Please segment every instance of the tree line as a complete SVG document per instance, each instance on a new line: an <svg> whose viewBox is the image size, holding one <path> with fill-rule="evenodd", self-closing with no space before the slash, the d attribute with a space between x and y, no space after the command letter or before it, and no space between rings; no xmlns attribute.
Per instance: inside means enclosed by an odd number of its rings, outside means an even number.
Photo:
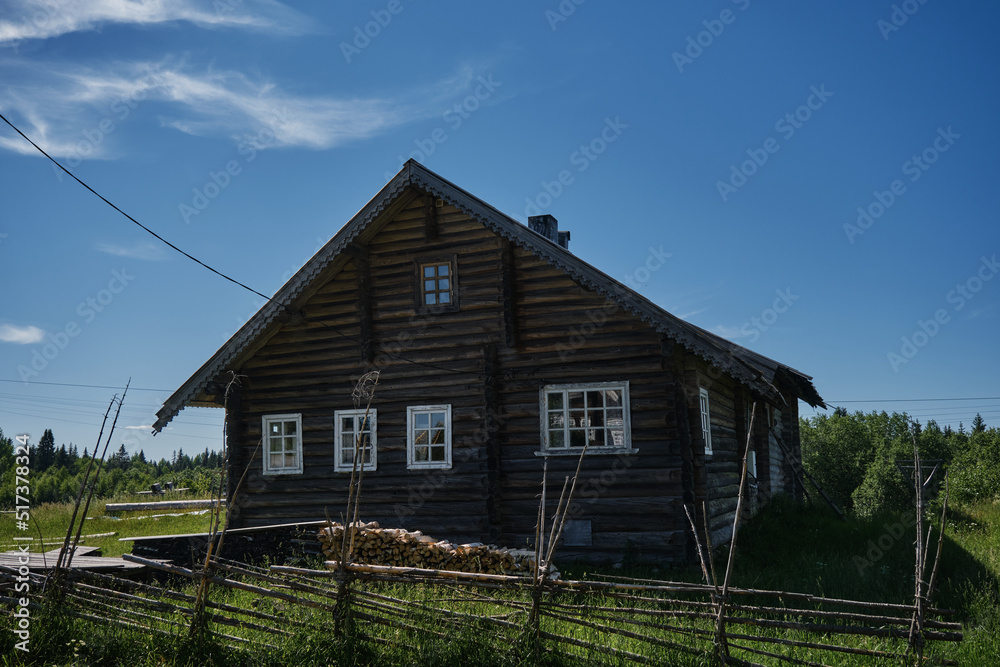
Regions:
<svg viewBox="0 0 1000 667"><path fill-rule="evenodd" d="M179 486L191 488L193 493L204 494L216 484L224 463L221 453L207 448L192 457L181 449L173 453L170 461L162 457L159 461L148 460L142 450L129 455L123 443L118 450L106 456L95 495L102 498L151 489L152 484L173 481ZM29 459L30 499L32 505L75 500L94 452L85 447L81 453L75 444L56 446L52 429L46 429L37 444L29 444ZM15 480L15 442L0 429L0 507L8 508L14 504Z"/></svg>
<svg viewBox="0 0 1000 667"><path fill-rule="evenodd" d="M905 413L859 412L850 413L838 407L833 414L800 419L803 465L842 509L862 518L912 508L914 495L912 478L907 467L913 465L915 439L926 479L936 464L938 468L931 485L931 496L939 491L946 470L949 475L950 502L969 503L1000 497L1000 429L988 426L978 413L968 431L961 422L957 431L948 426L943 429L932 419L925 426Z"/></svg>

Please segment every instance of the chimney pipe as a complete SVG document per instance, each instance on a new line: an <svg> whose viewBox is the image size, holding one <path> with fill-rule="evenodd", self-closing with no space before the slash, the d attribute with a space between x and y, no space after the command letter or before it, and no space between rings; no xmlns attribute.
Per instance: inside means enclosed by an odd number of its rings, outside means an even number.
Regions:
<svg viewBox="0 0 1000 667"><path fill-rule="evenodd" d="M546 238L552 242L568 250L568 244L570 237L570 231L558 231L558 223L555 217L549 214L534 216L529 216L528 221L530 229Z"/></svg>

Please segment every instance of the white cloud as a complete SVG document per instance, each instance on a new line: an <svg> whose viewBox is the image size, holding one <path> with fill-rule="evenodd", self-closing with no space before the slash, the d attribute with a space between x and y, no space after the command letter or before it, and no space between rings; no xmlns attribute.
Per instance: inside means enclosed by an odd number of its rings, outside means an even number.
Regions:
<svg viewBox="0 0 1000 667"><path fill-rule="evenodd" d="M99 242L95 245L95 249L103 253L116 256L142 260L157 261L165 258L165 254L162 247L152 242L140 242L127 247L108 243Z"/></svg>
<svg viewBox="0 0 1000 667"><path fill-rule="evenodd" d="M0 92L0 106L12 121L53 157L67 158L70 169L84 159L115 157L110 145L119 135L97 131L102 123L118 127L132 114L157 115L162 125L196 136L220 136L269 148L290 147L323 150L354 140L367 138L409 122L440 115L448 103L477 82L472 68L463 68L448 78L393 97L344 97L295 95L264 79L255 79L236 71L196 71L180 62L111 64L99 69L55 63L42 64L13 61L0 64L0 77L9 81ZM37 152L21 138L9 132L0 136L0 147L27 155Z"/></svg>
<svg viewBox="0 0 1000 667"><path fill-rule="evenodd" d="M45 331L37 327L31 325L25 326L17 326L8 324L0 325L0 341L19 344L32 344L40 342L44 339Z"/></svg>
<svg viewBox="0 0 1000 667"><path fill-rule="evenodd" d="M190 0L44 0L13 0L4 4L4 17L0 22L0 44L53 38L69 33L97 30L108 24L148 26L187 22L204 29L242 29L289 35L300 34L311 31L310 21L304 15L274 0L216 0L210 3Z"/></svg>
<svg viewBox="0 0 1000 667"><path fill-rule="evenodd" d="M128 426L123 427L129 430L152 430L152 425L132 425Z"/></svg>

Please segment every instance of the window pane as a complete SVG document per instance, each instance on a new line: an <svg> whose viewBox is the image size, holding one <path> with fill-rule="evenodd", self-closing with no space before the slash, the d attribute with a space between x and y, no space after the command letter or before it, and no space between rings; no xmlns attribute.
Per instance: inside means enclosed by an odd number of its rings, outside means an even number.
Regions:
<svg viewBox="0 0 1000 667"><path fill-rule="evenodd" d="M284 458L285 461L284 466L290 468L295 467L295 458L294 454L286 454Z"/></svg>
<svg viewBox="0 0 1000 667"><path fill-rule="evenodd" d="M603 407L604 403L604 391L587 391L586 394L587 408L596 408Z"/></svg>
<svg viewBox="0 0 1000 667"><path fill-rule="evenodd" d="M435 275L435 267L432 265L427 265L423 267L423 276L426 278L433 278Z"/></svg>
<svg viewBox="0 0 1000 667"><path fill-rule="evenodd" d="M436 290L436 280L424 280L424 290L427 292L432 292Z"/></svg>
<svg viewBox="0 0 1000 667"><path fill-rule="evenodd" d="M341 417L341 430L346 433L346 432L353 431L354 427L354 417Z"/></svg>
<svg viewBox="0 0 1000 667"><path fill-rule="evenodd" d="M445 447L432 447L431 450L431 461L445 461Z"/></svg>
<svg viewBox="0 0 1000 667"><path fill-rule="evenodd" d="M445 413L441 412L434 412L430 413L431 425L435 428L444 428L445 422Z"/></svg>
<svg viewBox="0 0 1000 667"><path fill-rule="evenodd" d="M570 447L583 447L586 442L586 431L581 429L570 429Z"/></svg>
<svg viewBox="0 0 1000 667"><path fill-rule="evenodd" d="M432 435L432 444L444 444L445 440L445 431L442 429L435 429L431 431Z"/></svg>
<svg viewBox="0 0 1000 667"><path fill-rule="evenodd" d="M269 458L270 458L270 468L275 469L282 467L282 462L283 456L279 453L272 453Z"/></svg>
<svg viewBox="0 0 1000 667"><path fill-rule="evenodd" d="M618 447L625 447L624 435L624 431L620 429L613 429L609 431L609 435L611 439L611 445Z"/></svg>
<svg viewBox="0 0 1000 667"><path fill-rule="evenodd" d="M612 425L619 426L623 424L623 411L619 408L607 410L606 414L607 424Z"/></svg>
<svg viewBox="0 0 1000 667"><path fill-rule="evenodd" d="M436 289L443 290L449 290L449 278L442 278L438 280L438 288Z"/></svg>
<svg viewBox="0 0 1000 667"><path fill-rule="evenodd" d="M601 447L605 446L605 431L602 429L595 429L590 431L590 446L595 447Z"/></svg>
<svg viewBox="0 0 1000 667"><path fill-rule="evenodd" d="M424 446L415 448L415 460L419 462L426 462L428 459L428 448Z"/></svg>
<svg viewBox="0 0 1000 667"><path fill-rule="evenodd" d="M433 305L437 303L437 299L435 294L433 292L425 294L425 305Z"/></svg>
<svg viewBox="0 0 1000 667"><path fill-rule="evenodd" d="M604 410L588 410L588 426L593 427L600 427L604 426Z"/></svg>
<svg viewBox="0 0 1000 667"><path fill-rule="evenodd" d="M282 450L282 444L280 439L274 439L269 441L269 453L280 453Z"/></svg>
<svg viewBox="0 0 1000 667"><path fill-rule="evenodd" d="M437 295L440 303L450 303L450 294L446 292L443 292Z"/></svg>
<svg viewBox="0 0 1000 667"><path fill-rule="evenodd" d="M580 391L570 391L568 394L569 408L581 409L585 407L584 402L584 392Z"/></svg>
<svg viewBox="0 0 1000 667"><path fill-rule="evenodd" d="M280 426L280 422L269 422L269 433L272 435L280 435L281 433Z"/></svg>
<svg viewBox="0 0 1000 667"><path fill-rule="evenodd" d="M547 395L548 409L561 409L563 406L563 402L564 396L562 392L552 392Z"/></svg>
<svg viewBox="0 0 1000 667"><path fill-rule="evenodd" d="M430 425L430 414L423 412L418 412L414 414L414 423L416 428L421 429L427 429Z"/></svg>
<svg viewBox="0 0 1000 667"><path fill-rule="evenodd" d="M284 426L284 435L295 435L297 431L296 427L297 425L295 421L287 421L283 422Z"/></svg>
<svg viewBox="0 0 1000 667"><path fill-rule="evenodd" d="M553 448L563 448L566 446L564 434L563 430L557 430L559 431L554 431L549 434L549 446Z"/></svg>
<svg viewBox="0 0 1000 667"><path fill-rule="evenodd" d="M617 390L607 390L605 393L606 407L622 407L622 392Z"/></svg>
<svg viewBox="0 0 1000 667"><path fill-rule="evenodd" d="M448 276L450 272L450 265L446 264L437 266L437 271L439 276Z"/></svg>
<svg viewBox="0 0 1000 667"><path fill-rule="evenodd" d="M557 428L561 429L564 425L565 421L564 416L562 412L549 412L549 429Z"/></svg>
<svg viewBox="0 0 1000 667"><path fill-rule="evenodd" d="M569 425L572 427L580 427L584 426L584 422L585 412L582 410L574 410L569 413Z"/></svg>

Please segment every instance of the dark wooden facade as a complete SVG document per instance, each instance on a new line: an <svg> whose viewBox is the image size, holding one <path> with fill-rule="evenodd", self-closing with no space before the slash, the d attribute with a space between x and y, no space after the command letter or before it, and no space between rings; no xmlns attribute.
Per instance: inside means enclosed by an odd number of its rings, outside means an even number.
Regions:
<svg viewBox="0 0 1000 667"><path fill-rule="evenodd" d="M275 296L285 307L268 304L173 395L158 414L157 431L186 405L226 405L232 485L247 471L232 505L235 524L248 526L335 517L343 511L350 474L335 469L335 411L355 409L351 393L359 376L372 369L381 371L371 408L376 410L376 469L363 473L362 518L458 541L484 541L522 548L533 541L543 463L547 460L552 512L563 480L575 470L578 455L542 455L541 387L613 382L628 384L630 447L587 453L560 557L618 558L626 548L645 559L687 560L693 553L682 505L707 508L716 545L725 542L735 509L748 405L758 404L753 441L757 453L756 504L776 493L797 493L790 466L768 431L768 424L797 452L797 399L822 404L808 377L675 318L561 248L412 161ZM451 466L445 469L410 469L407 464L407 408L431 404L451 406ZM265 475L260 445L265 415L301 415L301 473ZM429 260L450 264L455 293L447 308L421 307L417 267ZM699 398L701 389L709 391L713 453L705 456ZM242 377L225 401L222 394L231 371Z"/></svg>

